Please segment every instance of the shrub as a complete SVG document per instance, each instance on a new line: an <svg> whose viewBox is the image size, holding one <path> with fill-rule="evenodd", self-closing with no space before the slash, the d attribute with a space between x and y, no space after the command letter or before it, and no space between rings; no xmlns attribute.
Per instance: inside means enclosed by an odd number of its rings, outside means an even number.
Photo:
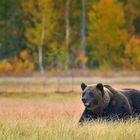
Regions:
<svg viewBox="0 0 140 140"><path fill-rule="evenodd" d="M13 66L9 63L7 59L5 59L1 61L0 64L0 75L6 74L10 74L13 69Z"/></svg>
<svg viewBox="0 0 140 140"><path fill-rule="evenodd" d="M8 60L9 59L5 59L0 62L0 75L8 75L6 74L10 75L19 76L24 75L28 75L32 74L33 70L34 70L34 66L32 62L29 59L29 55L27 50L25 50L20 53L20 57L19 58L15 56L12 58Z"/></svg>
<svg viewBox="0 0 140 140"><path fill-rule="evenodd" d="M140 38L135 36L132 36L128 42L126 46L125 51L126 58L125 65L130 69L136 70L137 68L139 71L140 67Z"/></svg>

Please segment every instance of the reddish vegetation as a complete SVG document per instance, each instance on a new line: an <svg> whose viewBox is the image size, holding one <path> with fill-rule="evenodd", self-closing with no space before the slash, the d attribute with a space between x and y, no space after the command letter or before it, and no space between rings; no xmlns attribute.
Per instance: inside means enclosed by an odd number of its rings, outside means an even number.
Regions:
<svg viewBox="0 0 140 140"><path fill-rule="evenodd" d="M48 99L34 100L26 99L15 99L1 98L0 107L0 117L3 118L8 118L25 119L39 119L44 120L56 118L61 117L69 117L71 118L76 117L78 120L83 108L83 107L80 101L80 98L76 101L71 100L69 101L48 101Z"/></svg>

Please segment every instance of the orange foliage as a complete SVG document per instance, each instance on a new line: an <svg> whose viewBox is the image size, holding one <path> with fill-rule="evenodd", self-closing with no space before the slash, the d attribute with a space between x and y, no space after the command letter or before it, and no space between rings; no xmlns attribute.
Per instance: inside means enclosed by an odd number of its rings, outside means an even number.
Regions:
<svg viewBox="0 0 140 140"><path fill-rule="evenodd" d="M20 55L20 56L23 60L28 59L29 55L27 50L25 50L21 52Z"/></svg>
<svg viewBox="0 0 140 140"><path fill-rule="evenodd" d="M12 59L11 57L11 61L9 61L6 59L2 60L0 63L0 75L5 75L9 74L7 75L11 74L17 76L23 75L27 75L31 74L34 68L34 66L32 62L30 62L30 60L28 58L29 54L28 56L28 51L22 51L20 54L20 58L19 58L15 56Z"/></svg>
<svg viewBox="0 0 140 140"><path fill-rule="evenodd" d="M126 46L125 51L126 57L127 57L125 62L128 67L132 69L140 69L140 38L135 36L132 36L128 42Z"/></svg>
<svg viewBox="0 0 140 140"><path fill-rule="evenodd" d="M9 73L13 70L13 66L5 59L4 60L0 62L0 75L4 73L8 74Z"/></svg>

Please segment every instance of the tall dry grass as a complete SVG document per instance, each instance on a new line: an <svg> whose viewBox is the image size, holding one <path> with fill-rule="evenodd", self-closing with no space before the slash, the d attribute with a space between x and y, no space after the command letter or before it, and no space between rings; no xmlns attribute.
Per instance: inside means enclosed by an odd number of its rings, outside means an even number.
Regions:
<svg viewBox="0 0 140 140"><path fill-rule="evenodd" d="M21 93L17 95L16 93L8 94L1 94L0 97L0 140L140 140L140 121L136 119L134 120L130 120L126 122L117 122L108 121L110 122L102 121L98 121L91 123L87 123L81 127L78 126L78 121L81 114L84 108L80 100L80 94L70 93L72 94L57 94L53 93L47 94L33 94Z"/></svg>
<svg viewBox="0 0 140 140"><path fill-rule="evenodd" d="M139 140L140 138L140 125L138 121L139 120L131 120L127 122L102 122L98 121L92 124L86 124L82 127L78 127L77 125L77 121L73 119L67 118L54 118L56 119L45 120L47 121L37 120L19 120L13 121L15 120L3 122L5 121L0 121L0 139L3 140Z"/></svg>
<svg viewBox="0 0 140 140"><path fill-rule="evenodd" d="M37 94L30 94L32 95L28 96L29 93L22 93L25 95L23 96L21 92L18 96L15 92L16 96L12 95L15 93L8 93L0 95L4 97L0 97L0 118L13 118L30 119L45 120L50 118L67 117L75 117L79 118L80 114L82 113L83 107L83 106L80 100L80 96L79 94L73 95L75 94L57 94L55 93L45 94L41 96L41 93ZM7 96L9 95L10 97Z"/></svg>

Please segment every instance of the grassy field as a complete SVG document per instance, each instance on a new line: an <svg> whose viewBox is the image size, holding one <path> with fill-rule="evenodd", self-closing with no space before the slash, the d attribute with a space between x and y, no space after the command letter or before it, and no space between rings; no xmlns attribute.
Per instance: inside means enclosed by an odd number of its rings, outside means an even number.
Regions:
<svg viewBox="0 0 140 140"><path fill-rule="evenodd" d="M77 123L76 120L73 120L69 118L57 118L55 119L43 121L39 120L23 120L9 121L3 122L5 121L0 121L0 139L3 140L139 140L140 136L140 128L139 123L137 120L133 121L128 121L127 123L119 122L113 122L115 123L109 122L97 122L91 125L92 124L86 124L82 127L77 127Z"/></svg>
<svg viewBox="0 0 140 140"><path fill-rule="evenodd" d="M86 123L83 127L79 127L77 123L82 112L84 108L80 100L81 96L79 93L71 93L67 94L53 93L14 93L16 92L9 93L5 92L1 92L0 95L0 140L127 140L140 140L140 121L136 119L134 120L130 120L126 122L113 122L97 121L90 124Z"/></svg>

